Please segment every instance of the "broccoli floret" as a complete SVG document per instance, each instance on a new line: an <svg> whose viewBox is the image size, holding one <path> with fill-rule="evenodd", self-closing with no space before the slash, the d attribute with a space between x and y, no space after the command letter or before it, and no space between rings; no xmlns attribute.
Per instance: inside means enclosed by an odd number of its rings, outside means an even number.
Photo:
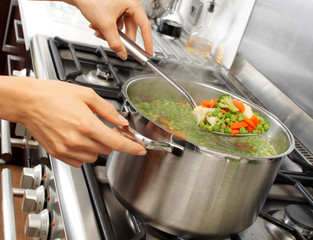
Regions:
<svg viewBox="0 0 313 240"><path fill-rule="evenodd" d="M230 110L232 112L237 112L240 110L233 104L231 96L228 94L224 94L222 95L221 95L217 104L218 107L222 108L226 108Z"/></svg>

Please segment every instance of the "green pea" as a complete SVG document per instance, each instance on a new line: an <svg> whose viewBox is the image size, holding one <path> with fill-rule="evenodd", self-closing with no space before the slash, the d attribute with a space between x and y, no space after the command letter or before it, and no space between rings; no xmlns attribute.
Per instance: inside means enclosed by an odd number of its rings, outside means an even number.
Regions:
<svg viewBox="0 0 313 240"><path fill-rule="evenodd" d="M223 115L220 111L217 115L217 116L220 120L223 116Z"/></svg>
<svg viewBox="0 0 313 240"><path fill-rule="evenodd" d="M199 126L203 128L205 125L205 123L204 122L200 122L199 125Z"/></svg>
<svg viewBox="0 0 313 240"><path fill-rule="evenodd" d="M222 123L224 124L221 124L221 128L224 129L225 129L226 125L227 124Z"/></svg>
<svg viewBox="0 0 313 240"><path fill-rule="evenodd" d="M224 129L224 133L231 133L231 128L228 127Z"/></svg>
<svg viewBox="0 0 313 240"><path fill-rule="evenodd" d="M239 129L241 135L242 134L247 134L248 132L248 130L243 127L242 127Z"/></svg>
<svg viewBox="0 0 313 240"><path fill-rule="evenodd" d="M238 122L242 122L244 118L241 116L240 115L237 119Z"/></svg>
<svg viewBox="0 0 313 240"><path fill-rule="evenodd" d="M217 116L218 113L215 111L212 113L212 116Z"/></svg>
<svg viewBox="0 0 313 240"><path fill-rule="evenodd" d="M221 119L220 122L220 124L224 124L225 123L225 119Z"/></svg>
<svg viewBox="0 0 313 240"><path fill-rule="evenodd" d="M262 124L259 123L257 126L257 129L260 130L263 128Z"/></svg>
<svg viewBox="0 0 313 240"><path fill-rule="evenodd" d="M213 112L212 111L208 112L207 116L208 115L210 117L211 117Z"/></svg>
<svg viewBox="0 0 313 240"><path fill-rule="evenodd" d="M225 121L226 123L230 122L230 118L226 118Z"/></svg>
<svg viewBox="0 0 313 240"><path fill-rule="evenodd" d="M237 117L234 115L232 115L230 119L231 119L232 122L236 122L237 121Z"/></svg>
<svg viewBox="0 0 313 240"><path fill-rule="evenodd" d="M225 115L226 118L230 118L231 114L230 112L226 112Z"/></svg>
<svg viewBox="0 0 313 240"><path fill-rule="evenodd" d="M213 131L217 131L216 132L220 131L220 126L216 124L213 126Z"/></svg>

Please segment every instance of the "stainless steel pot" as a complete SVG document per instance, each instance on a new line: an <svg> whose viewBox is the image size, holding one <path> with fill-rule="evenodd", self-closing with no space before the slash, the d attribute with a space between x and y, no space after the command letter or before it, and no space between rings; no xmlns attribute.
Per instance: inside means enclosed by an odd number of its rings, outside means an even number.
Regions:
<svg viewBox="0 0 313 240"><path fill-rule="evenodd" d="M270 129L263 137L276 148L277 155L270 157L254 157L229 153L224 151L208 148L182 138L150 120L137 110L134 104L142 95L148 96L152 99L167 98L181 101L185 99L163 80L155 76L144 76L131 79L123 85L123 89L131 108L136 110L130 113L129 119L130 125L138 132L148 138L157 141L166 141L181 145L184 149L183 156L177 156L167 151L153 150L147 150L147 156L134 156L119 152L111 153L107 166L107 172L109 183L113 191L122 204L131 212L151 226L168 233L187 238L199 236L224 237L234 233L238 233L249 227L256 219L263 205L284 157L294 149L294 140L292 134L277 118L267 111L237 96L231 95L250 105L271 123ZM204 99L217 97L226 92L204 84L192 82L179 82L189 92L198 103ZM220 143L223 137L207 133L213 137ZM229 138L224 141L234 141L233 137Z"/></svg>

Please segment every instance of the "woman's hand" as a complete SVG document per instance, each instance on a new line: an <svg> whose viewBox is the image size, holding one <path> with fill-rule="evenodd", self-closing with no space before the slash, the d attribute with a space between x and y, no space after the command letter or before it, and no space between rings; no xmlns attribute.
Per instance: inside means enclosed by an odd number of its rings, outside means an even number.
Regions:
<svg viewBox="0 0 313 240"><path fill-rule="evenodd" d="M117 132L105 125L95 114L99 115L112 124L122 126L127 124L127 120L118 114L113 105L109 103L96 94L92 89L76 85L54 80L42 80L25 77L0 77L0 118L15 122L21 122L31 134L45 149L52 156L76 167L80 167L85 162L92 163L97 159L98 153L107 154L114 150L136 155L144 155L146 152L144 147L122 136Z"/></svg>
<svg viewBox="0 0 313 240"><path fill-rule="evenodd" d="M127 52L118 34L117 27L121 29L125 26L126 31L126 35L135 41L138 25L140 28L144 43L145 48L148 54L153 55L153 44L151 32L151 24L139 1L140 0L67 0L67 2L77 6L86 19L90 22L91 26L95 31L95 35L107 41L110 48L120 56L124 61L127 57Z"/></svg>

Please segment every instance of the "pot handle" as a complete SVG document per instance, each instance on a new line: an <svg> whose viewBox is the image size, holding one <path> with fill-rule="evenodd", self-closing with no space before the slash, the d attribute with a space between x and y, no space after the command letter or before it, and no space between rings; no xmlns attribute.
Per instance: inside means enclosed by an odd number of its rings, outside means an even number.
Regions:
<svg viewBox="0 0 313 240"><path fill-rule="evenodd" d="M155 141L148 138L142 135L129 126L117 126L120 131L128 138L137 142L141 144L146 148L152 150L164 150L173 154L176 156L180 157L182 156L185 148L177 144L163 141Z"/></svg>

